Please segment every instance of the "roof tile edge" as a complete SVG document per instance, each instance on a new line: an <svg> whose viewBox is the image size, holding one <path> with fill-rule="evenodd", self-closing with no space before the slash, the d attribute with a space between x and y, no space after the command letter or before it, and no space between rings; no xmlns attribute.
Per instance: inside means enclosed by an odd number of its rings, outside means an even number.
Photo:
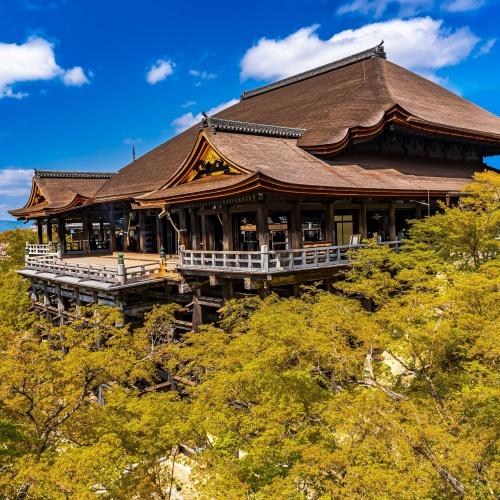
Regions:
<svg viewBox="0 0 500 500"><path fill-rule="evenodd" d="M204 116L200 124L202 128L209 128L214 134L218 131L224 132L249 134L282 138L300 138L307 129L286 127L267 124L259 124L232 120L208 117L205 113Z"/></svg>
<svg viewBox="0 0 500 500"><path fill-rule="evenodd" d="M112 172L81 172L61 171L39 170L35 170L33 175L37 178L64 178L87 179L109 179L116 173Z"/></svg>
<svg viewBox="0 0 500 500"><path fill-rule="evenodd" d="M380 57L386 59L386 54L383 45L383 40L381 43L373 47L355 54L346 57L306 71L277 81L273 83L251 90L243 92L239 100L244 100L297 82L303 80L331 71L363 60Z"/></svg>

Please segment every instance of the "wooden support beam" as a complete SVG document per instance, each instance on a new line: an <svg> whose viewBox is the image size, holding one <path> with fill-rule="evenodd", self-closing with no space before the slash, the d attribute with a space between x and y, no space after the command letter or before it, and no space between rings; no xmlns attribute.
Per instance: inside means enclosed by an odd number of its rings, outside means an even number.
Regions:
<svg viewBox="0 0 500 500"><path fill-rule="evenodd" d="M234 250L234 244L233 217L230 211L230 206L224 206L222 212L223 234L223 251L229 251Z"/></svg>
<svg viewBox="0 0 500 500"><path fill-rule="evenodd" d="M103 242L105 241L104 226L104 224L101 220L99 224L100 237L100 241Z"/></svg>
<svg viewBox="0 0 500 500"><path fill-rule="evenodd" d="M138 214L139 236L139 252L143 254L146 250L145 229L145 223L144 210L138 210Z"/></svg>
<svg viewBox="0 0 500 500"><path fill-rule="evenodd" d="M201 248L202 250L206 250L210 249L209 242L208 217L208 216L204 215L204 214L200 216L201 220Z"/></svg>
<svg viewBox="0 0 500 500"><path fill-rule="evenodd" d="M197 332L199 328L203 321L202 314L202 307L199 302L199 298L201 294L201 290L195 290L193 297L192 328L193 332Z"/></svg>
<svg viewBox="0 0 500 500"><path fill-rule="evenodd" d="M42 219L37 219L37 228L38 244L42 244L43 242L43 223Z"/></svg>
<svg viewBox="0 0 500 500"><path fill-rule="evenodd" d="M391 201L389 207L389 240L392 241L396 240L396 223L395 212L396 208L395 203L394 201Z"/></svg>
<svg viewBox="0 0 500 500"><path fill-rule="evenodd" d="M48 242L52 242L53 241L52 226L52 220L50 216L48 217L47 218L47 236Z"/></svg>
<svg viewBox="0 0 500 500"><path fill-rule="evenodd" d="M66 247L65 228L65 222L63 217L59 215L58 220L58 234L59 242L61 246L61 251L63 255L66 251Z"/></svg>
<svg viewBox="0 0 500 500"><path fill-rule="evenodd" d="M163 246L163 242L164 237L163 234L163 224L162 219L159 218L158 215L155 215L156 230L157 250L158 254Z"/></svg>
<svg viewBox="0 0 500 500"><path fill-rule="evenodd" d="M123 240L123 249L124 251L128 250L129 246L129 211L126 207L123 210L123 233L124 231Z"/></svg>
<svg viewBox="0 0 500 500"><path fill-rule="evenodd" d="M360 205L359 214L359 232L361 235L362 239L366 239L368 235L367 226L367 206L365 201L362 201Z"/></svg>
<svg viewBox="0 0 500 500"><path fill-rule="evenodd" d="M109 219L110 241L110 251L112 252L116 251L116 241L115 220L115 212L113 204L112 203L109 209Z"/></svg>
<svg viewBox="0 0 500 500"><path fill-rule="evenodd" d="M258 239L260 247L269 245L269 240L268 217L268 208L267 203L259 203L257 207L257 223Z"/></svg>
<svg viewBox="0 0 500 500"><path fill-rule="evenodd" d="M289 239L290 249L297 249L302 248L302 242L301 219L301 206L299 202L292 202L290 212Z"/></svg>
<svg viewBox="0 0 500 500"><path fill-rule="evenodd" d="M224 280L222 283L222 296L224 300L231 300L234 296L234 292L233 281L231 280Z"/></svg>
<svg viewBox="0 0 500 500"><path fill-rule="evenodd" d="M191 249L196 250L200 250L200 232L199 223L195 208L190 208L189 210L191 230Z"/></svg>
<svg viewBox="0 0 500 500"><path fill-rule="evenodd" d="M84 254L88 254L90 251L89 222L89 214L87 210L84 210L83 215L83 248Z"/></svg>
<svg viewBox="0 0 500 500"><path fill-rule="evenodd" d="M333 201L328 201L326 208L326 240L331 241L334 246L336 243L336 236L335 213L335 205Z"/></svg>
<svg viewBox="0 0 500 500"><path fill-rule="evenodd" d="M64 314L65 308L60 285L56 284L55 287L56 293L57 307L59 315L59 323L62 327L64 324Z"/></svg>
<svg viewBox="0 0 500 500"><path fill-rule="evenodd" d="M187 209L183 208L178 210L179 216L179 230L180 228L179 244L187 248L189 245L189 236L187 228L188 228L187 219Z"/></svg>
<svg viewBox="0 0 500 500"><path fill-rule="evenodd" d="M45 319L50 320L49 306L51 305L50 301L50 297L47 288L47 284L45 281L42 284L43 298L43 304Z"/></svg>

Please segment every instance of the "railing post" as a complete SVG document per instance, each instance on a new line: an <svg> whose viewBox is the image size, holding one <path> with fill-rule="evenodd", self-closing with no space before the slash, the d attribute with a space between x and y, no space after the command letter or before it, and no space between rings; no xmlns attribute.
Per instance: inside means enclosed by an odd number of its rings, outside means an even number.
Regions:
<svg viewBox="0 0 500 500"><path fill-rule="evenodd" d="M60 259L62 258L62 247L60 241L57 246L57 258Z"/></svg>
<svg viewBox="0 0 500 500"><path fill-rule="evenodd" d="M164 247L162 246L160 249L160 274L163 275L165 274L166 268L166 255Z"/></svg>
<svg viewBox="0 0 500 500"><path fill-rule="evenodd" d="M27 241L25 244L25 264L27 267L29 256L29 244Z"/></svg>
<svg viewBox="0 0 500 500"><path fill-rule="evenodd" d="M261 248L261 271L264 272L268 272L269 268L269 250L267 245L262 245Z"/></svg>
<svg viewBox="0 0 500 500"><path fill-rule="evenodd" d="M119 281L122 285L126 283L126 273L124 261L124 254L122 253L118 253L118 269L117 273Z"/></svg>

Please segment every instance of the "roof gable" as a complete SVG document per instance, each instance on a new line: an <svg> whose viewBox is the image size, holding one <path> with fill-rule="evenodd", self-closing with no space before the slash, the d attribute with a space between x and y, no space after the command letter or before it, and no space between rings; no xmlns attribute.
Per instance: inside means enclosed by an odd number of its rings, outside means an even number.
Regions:
<svg viewBox="0 0 500 500"><path fill-rule="evenodd" d="M75 207L84 203L93 198L98 190L113 174L109 173L87 172L69 172L47 171L35 170L35 175L32 182L32 187L28 201L24 207L20 209L10 211L11 214L18 217L40 216L63 211Z"/></svg>
<svg viewBox="0 0 500 500"><path fill-rule="evenodd" d="M260 127L276 127L286 129L305 129L298 139L297 145L315 155L338 154L353 142L371 139L381 132L387 124L396 123L426 133L451 136L500 149L500 118L427 80L384 59L383 54L371 53L370 49L361 57L334 63L245 94L242 101L214 115L219 122L231 121L234 128L225 128L229 132L238 132L236 123L256 124ZM166 142L124 168L104 185L97 195L97 200L118 199L146 193L165 186L190 154L200 129L197 125Z"/></svg>

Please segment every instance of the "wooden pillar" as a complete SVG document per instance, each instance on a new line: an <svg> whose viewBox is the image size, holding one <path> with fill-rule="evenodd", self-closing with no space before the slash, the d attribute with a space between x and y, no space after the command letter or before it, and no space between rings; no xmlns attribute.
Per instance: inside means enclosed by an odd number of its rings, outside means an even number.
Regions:
<svg viewBox="0 0 500 500"><path fill-rule="evenodd" d="M335 207L333 201L328 201L326 209L326 239L332 242L332 246L336 244L336 234L335 215Z"/></svg>
<svg viewBox="0 0 500 500"><path fill-rule="evenodd" d="M389 240L392 241L396 240L396 227L395 206L395 202L391 201L389 205Z"/></svg>
<svg viewBox="0 0 500 500"><path fill-rule="evenodd" d="M100 241L103 242L105 241L104 226L104 224L101 220L99 224L100 237Z"/></svg>
<svg viewBox="0 0 500 500"><path fill-rule="evenodd" d="M230 251L234 250L234 240L233 221L233 217L229 210L229 206L224 206L222 214L223 230L223 251Z"/></svg>
<svg viewBox="0 0 500 500"><path fill-rule="evenodd" d="M209 245L208 224L207 216L203 214L201 216L201 235L200 239L201 249L203 250L207 250L210 248Z"/></svg>
<svg viewBox="0 0 500 500"><path fill-rule="evenodd" d="M63 217L59 217L58 220L58 236L61 247L61 251L63 254L66 253L66 245L65 232L66 234L65 227L65 222Z"/></svg>
<svg viewBox="0 0 500 500"><path fill-rule="evenodd" d="M42 244L43 242L43 224L42 219L37 219L37 228L38 244Z"/></svg>
<svg viewBox="0 0 500 500"><path fill-rule="evenodd" d="M196 208L190 208L189 210L191 230L191 249L196 250L200 250L200 231L198 218L196 214Z"/></svg>
<svg viewBox="0 0 500 500"><path fill-rule="evenodd" d="M115 220L115 212L114 207L112 204L109 210L109 219L110 241L110 251L112 252L116 251L116 241Z"/></svg>
<svg viewBox="0 0 500 500"><path fill-rule="evenodd" d="M197 332L199 328L203 321L202 314L202 307L199 302L199 298L201 294L199 289L194 292L192 301L193 305L192 320L192 331Z"/></svg>
<svg viewBox="0 0 500 500"><path fill-rule="evenodd" d="M224 300L231 300L234 296L233 280L228 279L227 280L223 280L222 285L222 296Z"/></svg>
<svg viewBox="0 0 500 500"><path fill-rule="evenodd" d="M359 213L359 232L361 235L362 239L366 239L368 237L367 224L367 218L366 201L361 201Z"/></svg>
<svg viewBox="0 0 500 500"><path fill-rule="evenodd" d="M145 253L146 246L145 235L145 222L144 211L142 210L138 210L138 214L139 236L139 252L144 253Z"/></svg>
<svg viewBox="0 0 500 500"><path fill-rule="evenodd" d="M56 294L57 306L59 318L59 323L62 327L64 324L64 312L65 310L64 303L61 290L61 286L58 284L55 285Z"/></svg>
<svg viewBox="0 0 500 500"><path fill-rule="evenodd" d="M47 286L45 280L42 284L43 296L43 303L44 307L45 319L50 320L50 313L48 308L50 305L50 297L48 293Z"/></svg>
<svg viewBox="0 0 500 500"><path fill-rule="evenodd" d="M52 242L53 241L52 228L52 221L50 215L47 219L47 236L48 242Z"/></svg>
<svg viewBox="0 0 500 500"><path fill-rule="evenodd" d="M162 219L159 218L158 215L155 215L156 227L157 250L157 252L160 252L162 247L164 247L163 242L163 223Z"/></svg>
<svg viewBox="0 0 500 500"><path fill-rule="evenodd" d="M77 318L80 318L81 314L81 307L82 303L80 295L79 288L77 287L76 286L74 290L75 308L75 313Z"/></svg>
<svg viewBox="0 0 500 500"><path fill-rule="evenodd" d="M187 222L187 210L183 208L178 210L179 216L179 228L180 232L179 239L179 244L185 247L189 246L189 236L187 228L188 227Z"/></svg>
<svg viewBox="0 0 500 500"><path fill-rule="evenodd" d="M87 211L86 209L83 213L83 250L85 254L89 253L90 251L90 245L89 224L89 216Z"/></svg>
<svg viewBox="0 0 500 500"><path fill-rule="evenodd" d="M257 207L257 223L258 239L260 247L269 245L269 240L268 217L268 207L266 203L259 203Z"/></svg>
<svg viewBox="0 0 500 500"><path fill-rule="evenodd" d="M290 249L298 249L302 248L302 242L301 219L301 207L300 202L294 201L291 206L290 213L289 238Z"/></svg>
<svg viewBox="0 0 500 500"><path fill-rule="evenodd" d="M129 246L128 228L129 224L129 212L127 208L124 208L123 211L123 251L127 251Z"/></svg>
<svg viewBox="0 0 500 500"><path fill-rule="evenodd" d="M421 219L422 217L422 209L421 205L417 204L415 206L415 218L417 219Z"/></svg>

